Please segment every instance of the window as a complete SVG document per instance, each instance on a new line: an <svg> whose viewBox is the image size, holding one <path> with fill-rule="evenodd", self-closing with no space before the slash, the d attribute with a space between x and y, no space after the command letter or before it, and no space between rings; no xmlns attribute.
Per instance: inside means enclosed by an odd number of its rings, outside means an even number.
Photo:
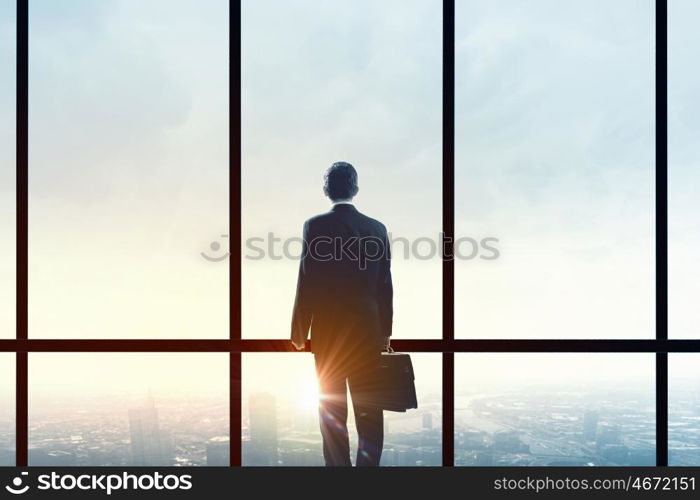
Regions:
<svg viewBox="0 0 700 500"><path fill-rule="evenodd" d="M700 249L700 234L695 223L700 213L700 205L697 194L700 189L700 178L697 173L700 165L700 152L695 139L700 128L700 119L697 112L700 102L697 89L700 84L700 73L695 65L687 63L700 55L700 36L689 21L700 14L700 6L697 2L683 0L669 2L668 114L669 208L669 333L672 338L698 339L696 298L700 292L700 267L697 262L697 254Z"/></svg>
<svg viewBox="0 0 700 500"><path fill-rule="evenodd" d="M318 422L318 391L313 359L296 353L250 353L243 356L242 419L242 462L244 466L323 466L322 442ZM440 378L440 356L434 353L412 353L411 357L416 380L418 410L404 413L385 412L384 450L381 466L441 466L441 428L442 400ZM354 418L351 404L349 404L348 428L354 428ZM351 432L351 451L357 448L356 436Z"/></svg>
<svg viewBox="0 0 700 500"><path fill-rule="evenodd" d="M227 65L228 3L223 0L208 0L206 10L195 0L102 2L31 0L29 15L29 138L29 310L30 338L226 338L228 334L228 275L200 256L218 235L227 231L228 183L228 84Z"/></svg>
<svg viewBox="0 0 700 500"><path fill-rule="evenodd" d="M15 293L14 289L15 277L15 220L13 216L15 203L15 123L14 116L16 92L15 81L16 25L15 6L13 2L3 2L0 6L0 66L7 69L0 76L0 106L4 111L0 116L0 186L0 253L0 338L14 338L15 322Z"/></svg>
<svg viewBox="0 0 700 500"><path fill-rule="evenodd" d="M434 0L365 0L349 2L319 2L315 0L247 0L242 2L242 194L243 254L242 282L243 338L277 338L286 334L294 299L302 225L307 218L328 209L321 190L323 169L338 160L348 161L358 166L361 189L357 207L383 221L391 233L393 257L392 267L397 311L394 333L396 338L440 338L441 268L439 249L441 202L440 164L441 118L441 10Z"/></svg>
<svg viewBox="0 0 700 500"><path fill-rule="evenodd" d="M229 431L228 378L228 361L223 353L52 353L32 353L29 360L30 405L29 410L29 465L55 466L202 465L226 465L215 451L223 437L227 456Z"/></svg>
<svg viewBox="0 0 700 500"><path fill-rule="evenodd" d="M15 374L14 359L12 355L8 353L0 353L0 432L0 466L10 466L15 464L15 417L14 404Z"/></svg>
<svg viewBox="0 0 700 500"><path fill-rule="evenodd" d="M481 353L457 355L455 421L456 465L486 466L513 465L542 466L607 466L618 465L641 466L654 465L656 460L655 439L654 360L651 354L572 353L552 354Z"/></svg>
<svg viewBox="0 0 700 500"><path fill-rule="evenodd" d="M669 465L694 466L700 463L700 393L698 361L697 354L682 353L669 355Z"/></svg>
<svg viewBox="0 0 700 500"><path fill-rule="evenodd" d="M502 2L472 0L456 3L455 106L455 176L456 262L455 317L457 337L464 338L654 338L654 2L626 0Z"/></svg>
<svg viewBox="0 0 700 500"><path fill-rule="evenodd" d="M16 128L16 158L0 147L3 180L16 176L15 193L0 192L0 204L16 203L16 238L14 221L0 219L3 259L2 277L17 275L15 291L0 291L18 304L0 316L0 367L16 374L0 398L16 402L0 410L0 439L14 439L15 464L67 463L95 457L95 463L150 462L155 423L188 450L171 456L176 463L221 465L318 463L318 434L306 433L314 413L288 409L282 367L307 378L294 402L313 397L313 369L309 354L291 352L287 336L295 263L246 259L248 239L276 231L284 238L298 237L303 218L316 211L303 191L318 183L318 170L341 154L376 167L359 171L370 191L367 210L385 218L397 237L418 238L444 232L437 259L395 259L397 297L396 350L414 353L421 410L389 417L384 465L471 465L546 461L546 440L531 426L533 413L558 422L557 444L579 451L552 457L602 464L669 464L698 464L697 454L678 445L694 427L679 385L667 375L684 372L680 358L700 351L681 309L692 299L692 288L673 288L678 339L668 340L666 2L578 3L567 16L557 2L534 2L538 16L509 1L499 2L436 0L357 2L336 7L317 1L209 1L125 2L18 0L16 16L16 83L0 78L0 100L12 109L16 84L16 121L0 121L2 129ZM105 409L86 397L97 392L113 395L126 409L98 433L88 424L76 440L62 428L51 434L50 403L40 398L55 381L72 378L79 409L95 416ZM691 87L670 86L671 157L680 187L693 159L688 141L693 125L683 114ZM503 230L501 259L452 260L458 237L486 237ZM186 377L187 366L195 372L188 386L215 388L209 401L169 400L167 385ZM674 56L687 59L672 67L672 82L693 81L679 75L692 59L685 29L670 39ZM513 366L538 365L517 381L533 390L513 398ZM571 393L576 381L608 383L625 398L589 389ZM152 381L135 381L120 374L128 361L137 372L160 366ZM13 8L4 2L0 36L12 39ZM677 2L671 11L673 23L692 18L690 2ZM479 425L501 425L509 419L519 422L516 433L479 430ZM569 388L545 388L543 380L568 372ZM585 104L579 129L564 107ZM687 208L674 187L671 206L680 213ZM609 378L588 375L591 366L609 367ZM298 21L290 31L273 28L291 15ZM102 379L74 379L101 366ZM196 439L179 429L196 418ZM10 62L12 44L1 44L0 59ZM129 407L141 436L131 436ZM525 82L526 64L538 69ZM671 256L688 251L673 243ZM61 421L77 426L70 411ZM619 67L623 80L607 76ZM255 304L270 299L271 311ZM537 18L537 34L527 28ZM272 362L281 368L262 373Z"/></svg>

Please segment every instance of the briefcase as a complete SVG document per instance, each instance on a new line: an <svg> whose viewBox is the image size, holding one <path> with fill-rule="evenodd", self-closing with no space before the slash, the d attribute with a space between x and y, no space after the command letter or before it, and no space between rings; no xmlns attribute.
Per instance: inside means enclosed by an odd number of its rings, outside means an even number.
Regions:
<svg viewBox="0 0 700 500"><path fill-rule="evenodd" d="M380 367L380 384L381 388L379 401L384 410L399 412L404 412L408 409L414 409L418 407L414 379L414 373L411 360L409 354L395 352L390 347L388 352L383 352L381 356Z"/></svg>

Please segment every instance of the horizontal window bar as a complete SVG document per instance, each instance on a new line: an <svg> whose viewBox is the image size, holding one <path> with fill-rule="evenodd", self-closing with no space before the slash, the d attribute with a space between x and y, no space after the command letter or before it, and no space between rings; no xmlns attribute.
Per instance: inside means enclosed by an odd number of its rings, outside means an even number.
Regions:
<svg viewBox="0 0 700 500"><path fill-rule="evenodd" d="M676 339L493 339L457 339L453 340L431 339L398 339L391 342L393 348L398 351L419 352L650 352L700 352L700 340ZM281 339L268 340L263 339L75 339L0 339L0 352L287 352L294 351L289 340ZM310 342L305 349L310 351Z"/></svg>

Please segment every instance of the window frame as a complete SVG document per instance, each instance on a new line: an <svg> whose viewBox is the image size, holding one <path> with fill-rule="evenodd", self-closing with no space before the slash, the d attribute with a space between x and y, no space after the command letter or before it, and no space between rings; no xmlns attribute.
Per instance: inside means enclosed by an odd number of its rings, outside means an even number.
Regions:
<svg viewBox="0 0 700 500"><path fill-rule="evenodd" d="M443 0L442 137L442 227L446 241L442 253L442 339L398 339L391 342L398 351L442 353L442 466L454 466L454 354L467 352L558 353L656 353L655 387L656 401L656 466L668 466L668 352L700 352L700 339L668 339L668 240L667 177L668 173L667 124L667 0L655 0L656 53L655 58L655 147L655 267L656 337L648 339L454 339L454 260L449 258L453 250L455 218L454 207L455 4L455 0ZM229 0L229 40L230 56L229 79L229 218L231 241L229 264L229 339L29 339L28 334L28 38L28 0L17 0L16 145L16 333L15 339L0 339L0 352L16 353L16 466L28 466L28 354L36 352L212 352L229 353L230 467L241 467L241 361L243 353L293 351L289 340L242 339L241 328L241 0Z"/></svg>

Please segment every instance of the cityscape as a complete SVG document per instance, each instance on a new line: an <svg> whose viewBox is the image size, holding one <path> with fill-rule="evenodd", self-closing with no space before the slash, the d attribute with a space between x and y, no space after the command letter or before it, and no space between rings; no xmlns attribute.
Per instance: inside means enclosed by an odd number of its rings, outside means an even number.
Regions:
<svg viewBox="0 0 700 500"><path fill-rule="evenodd" d="M696 381L687 385L680 384L676 387L671 387L669 397L669 464L680 466L700 466L700 388Z"/></svg>
<svg viewBox="0 0 700 500"><path fill-rule="evenodd" d="M267 393L251 394L243 409L242 456L244 466L323 466L322 442L318 424L317 410L310 405L300 408L297 403L287 398ZM424 397L419 403L419 409L403 413L385 412L385 432L384 449L381 461L381 466L440 466L442 461L441 440L441 399L438 393ZM353 419L349 416L348 423L352 449L356 449L357 442Z"/></svg>
<svg viewBox="0 0 700 500"><path fill-rule="evenodd" d="M29 415L29 465L44 466L107 466L154 465L187 466L228 465L228 401L220 399L195 399L159 398L145 392L140 403L129 405L130 398L108 397L81 402L55 400L46 404L36 415Z"/></svg>
<svg viewBox="0 0 700 500"><path fill-rule="evenodd" d="M655 419L653 394L623 390L601 389L597 391L517 391L490 394L458 393L455 403L455 465L462 466L634 466L655 465ZM120 466L137 465L224 466L229 465L228 402L217 398L209 400L162 398L144 391L140 404L130 406L117 398L93 399L84 403L56 401L30 417L29 440L29 463L38 466ZM323 466L322 446L316 409L309 405L302 406L284 395L260 392L247 395L243 402L242 455L244 466ZM437 391L420 397L419 409L403 413L385 412L385 443L381 466L439 466L441 462L441 397ZM672 465L697 465L700 461L700 390L675 391L669 410L669 452ZM12 465L14 458L14 423L6 408L0 414L0 465ZM349 421L352 447L357 446L352 415Z"/></svg>
<svg viewBox="0 0 700 500"><path fill-rule="evenodd" d="M655 406L653 393L637 393L633 390L619 391L601 389L595 392L558 390L519 392L514 391L490 395L469 395L457 396L455 404L455 465L482 466L635 466L655 465Z"/></svg>

